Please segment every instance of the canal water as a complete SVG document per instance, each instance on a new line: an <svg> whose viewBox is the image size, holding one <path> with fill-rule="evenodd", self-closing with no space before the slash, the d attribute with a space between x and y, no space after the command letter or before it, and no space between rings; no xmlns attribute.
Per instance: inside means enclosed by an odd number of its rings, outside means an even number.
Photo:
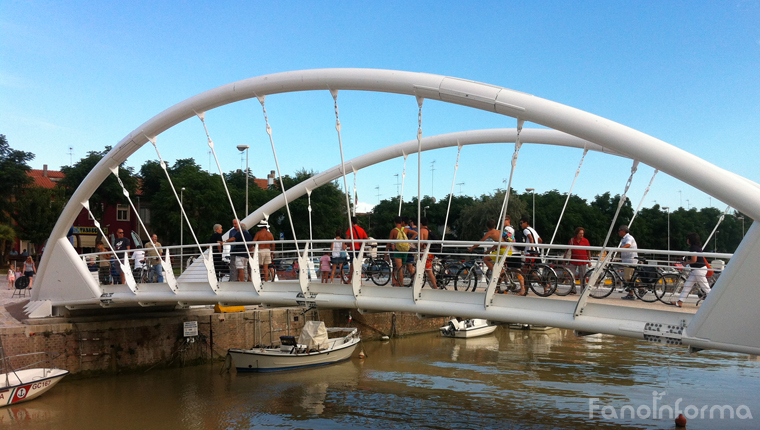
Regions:
<svg viewBox="0 0 760 430"><path fill-rule="evenodd" d="M601 334L580 338L565 330L535 331L511 329L503 325L492 335L468 340L442 338L437 334L427 334L362 345L368 357L314 369L258 374L220 373L221 363L180 369L152 370L147 373L80 380L65 379L47 394L29 403L0 409L0 427L16 429L105 430L134 429L394 429L415 428L438 429L561 429L624 428L673 429L674 421L669 411L677 407L690 417L687 429L760 429L760 364L752 356L706 351L691 355L683 347L669 347Z"/></svg>

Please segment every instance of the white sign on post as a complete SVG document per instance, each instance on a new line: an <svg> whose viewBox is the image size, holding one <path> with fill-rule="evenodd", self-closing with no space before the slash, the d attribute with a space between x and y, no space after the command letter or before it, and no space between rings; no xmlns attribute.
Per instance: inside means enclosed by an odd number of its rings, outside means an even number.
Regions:
<svg viewBox="0 0 760 430"><path fill-rule="evenodd" d="M184 336L187 337L191 337L198 336L198 322L196 321L187 321L183 323L184 327Z"/></svg>

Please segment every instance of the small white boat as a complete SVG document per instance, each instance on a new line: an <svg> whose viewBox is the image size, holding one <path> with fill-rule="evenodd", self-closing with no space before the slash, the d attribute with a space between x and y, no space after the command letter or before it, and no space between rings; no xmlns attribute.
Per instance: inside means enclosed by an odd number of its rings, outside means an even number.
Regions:
<svg viewBox="0 0 760 430"><path fill-rule="evenodd" d="M0 407L16 404L34 399L49 390L59 382L69 371L52 367L34 368L30 367L41 362L41 360L18 369L12 367L12 361L21 357L31 357L44 354L48 355L47 363L52 365L52 354L45 352L22 354L9 357L5 356L1 338L0 340L0 386Z"/></svg>
<svg viewBox="0 0 760 430"><path fill-rule="evenodd" d="M326 328L323 322L309 321L305 325L297 341L294 336L281 336L281 345L277 347L255 347L251 349L229 349L228 353L238 372L264 372L286 370L336 363L350 358L361 339L357 328Z"/></svg>
<svg viewBox="0 0 760 430"><path fill-rule="evenodd" d="M439 329L442 335L446 337L463 338L470 338L490 334L494 332L497 326L492 324L487 320L483 319L469 319L461 321L456 319L452 319L444 326Z"/></svg>
<svg viewBox="0 0 760 430"><path fill-rule="evenodd" d="M510 323L509 326L512 329L530 330L537 331L549 331L555 329L555 327L547 326L536 325L517 323Z"/></svg>

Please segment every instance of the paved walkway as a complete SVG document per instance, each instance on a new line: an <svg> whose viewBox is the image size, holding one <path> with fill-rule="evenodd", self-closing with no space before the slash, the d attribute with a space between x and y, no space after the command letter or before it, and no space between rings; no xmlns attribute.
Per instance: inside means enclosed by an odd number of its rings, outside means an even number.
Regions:
<svg viewBox="0 0 760 430"><path fill-rule="evenodd" d="M8 289L8 282L7 275L2 275L0 278L0 328L25 326L20 320L13 316L16 315L20 317L23 309L23 305L29 300L32 291L27 291L26 297L12 297L15 290Z"/></svg>
<svg viewBox="0 0 760 430"><path fill-rule="evenodd" d="M30 297L31 291L27 291L27 297L12 297L14 290L8 290L8 285L7 276L3 274L0 278L0 327L14 327L25 326L23 312L23 307ZM624 293L614 292L610 297L600 300L589 298L589 303L599 303L641 308L650 309L655 309L694 314L698 309L695 305L695 298L690 296L683 308L678 308L674 306L668 306L660 302L646 303L639 300L632 301L620 300ZM578 295L563 296L565 297L552 296L547 299L577 301ZM479 286L478 291L485 289Z"/></svg>

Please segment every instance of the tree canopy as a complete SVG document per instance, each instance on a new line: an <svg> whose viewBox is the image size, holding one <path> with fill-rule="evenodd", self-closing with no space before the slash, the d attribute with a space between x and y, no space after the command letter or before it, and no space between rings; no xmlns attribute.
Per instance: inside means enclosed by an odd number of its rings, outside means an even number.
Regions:
<svg viewBox="0 0 760 430"><path fill-rule="evenodd" d="M234 217L244 218L246 172L238 170L223 174L234 208L234 214L220 176L203 170L192 158L177 160L167 169L174 187L174 191L158 161L146 161L136 173L133 168L120 165L119 174L135 204L150 205L150 233L157 233L165 245L180 243L180 226L184 226L185 243L191 243L190 232L181 217L175 192L181 196L192 228L202 243L207 241L214 224L218 223L228 230ZM21 238L40 245L47 238L66 201L111 148L106 146L103 151L91 151L74 165L61 167L65 177L54 190L32 188L28 162L35 158L33 153L11 149L5 136L0 134L0 225L5 245L0 253L6 258L10 235L17 234ZM710 234L722 213L716 208L690 209L679 208L670 214L655 206L641 209L631 230L640 248L686 250L685 236L695 231L704 239ZM453 195L449 212L449 196L437 200L429 196L423 196L419 204L432 229L441 232L447 221L446 239L479 240L484 231L486 219L498 220L505 193L503 189L477 197ZM288 202L297 239L331 239L336 231L345 232L348 228L346 200L336 181L311 191L311 213L307 195ZM584 227L591 245L602 246L621 196L605 192L590 201L571 195L554 240L555 244L567 244L577 226ZM532 223L546 244L550 242L567 196L555 190L533 195L510 190L508 213L514 221L524 216L532 217L535 198L535 218ZM359 215L360 224L375 238L387 238L399 211L398 196L380 201L370 213ZM753 221L743 213L732 213L725 218L711 242L703 247L706 251L733 252L743 237L744 231L739 217L743 216L748 226ZM104 206L128 203L116 179L110 174L89 200L95 218L103 217ZM279 182L266 190L256 186L249 175L248 201L251 212L281 194ZM293 239L293 234L285 207L269 215L271 229L276 238L281 232L286 239ZM613 246L617 243L616 226L630 223L634 211L628 199L623 206L608 244ZM314 172L302 169L281 179L286 190L314 176ZM401 203L401 215L417 219L417 197Z"/></svg>

